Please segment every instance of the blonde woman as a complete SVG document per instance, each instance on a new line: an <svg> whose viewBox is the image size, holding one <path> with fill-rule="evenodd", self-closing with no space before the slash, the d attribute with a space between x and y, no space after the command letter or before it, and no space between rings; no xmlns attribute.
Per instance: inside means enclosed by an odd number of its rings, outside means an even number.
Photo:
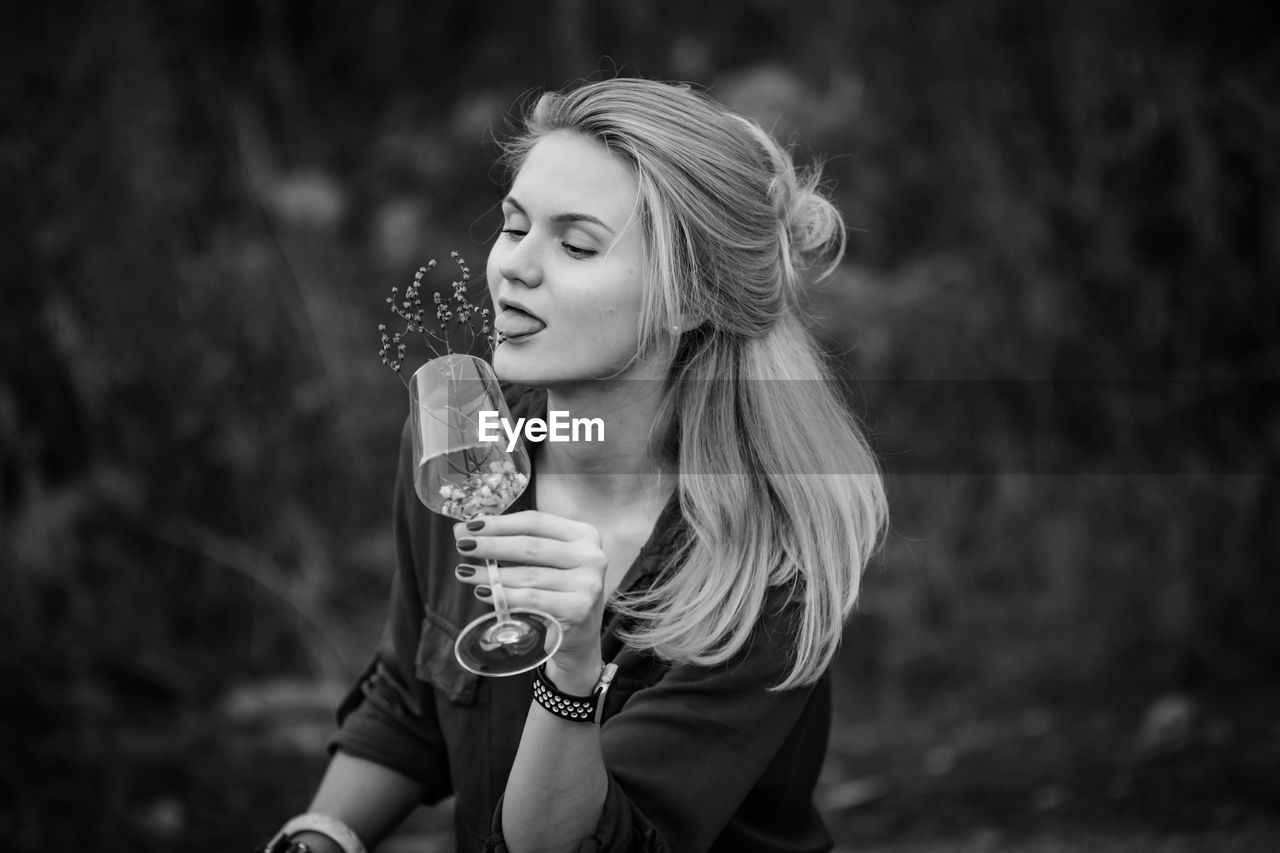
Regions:
<svg viewBox="0 0 1280 853"><path fill-rule="evenodd" d="M395 504L397 569L385 642L342 709L330 766L309 811L274 842L276 850L351 851L375 845L416 806L454 796L458 851L821 851L833 846L812 800L831 724L829 667L887 513L878 469L855 425L837 399L799 313L802 289L829 273L843 253L843 222L812 174L799 174L787 152L761 128L686 86L616 78L541 97L505 151L511 179L486 273L503 339L493 355L515 418L560 411L604 420L603 441L530 444L534 473L527 492L506 514L456 525L424 508L414 496L406 432ZM563 625L563 645L539 672L498 679L481 679L460 669L451 652L456 632L489 607L484 559L498 559L509 605L547 611Z"/></svg>

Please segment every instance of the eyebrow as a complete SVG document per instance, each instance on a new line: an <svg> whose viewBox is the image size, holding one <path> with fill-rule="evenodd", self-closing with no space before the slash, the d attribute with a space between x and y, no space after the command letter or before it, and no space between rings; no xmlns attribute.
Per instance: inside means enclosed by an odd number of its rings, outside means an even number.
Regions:
<svg viewBox="0 0 1280 853"><path fill-rule="evenodd" d="M587 222L598 226L611 234L615 234L614 229L597 217L583 213L570 212L558 214L551 219L556 223L564 223ZM527 213L523 206L511 195L507 195L502 202L509 205L519 213L528 217Z"/></svg>

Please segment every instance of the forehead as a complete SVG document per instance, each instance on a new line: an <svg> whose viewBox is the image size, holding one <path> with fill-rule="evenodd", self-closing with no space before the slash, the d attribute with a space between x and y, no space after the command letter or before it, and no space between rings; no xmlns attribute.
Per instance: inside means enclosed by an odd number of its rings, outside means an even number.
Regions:
<svg viewBox="0 0 1280 853"><path fill-rule="evenodd" d="M568 131L557 131L542 138L532 147L518 170L511 188L511 195L530 212L549 215L568 212L592 214L619 228L626 222L635 206L638 195L638 183L630 165L595 139Z"/></svg>

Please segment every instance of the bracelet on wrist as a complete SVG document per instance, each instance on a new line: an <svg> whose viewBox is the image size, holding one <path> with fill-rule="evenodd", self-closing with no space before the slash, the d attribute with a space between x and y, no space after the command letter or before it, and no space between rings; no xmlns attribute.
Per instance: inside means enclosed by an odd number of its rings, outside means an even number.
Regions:
<svg viewBox="0 0 1280 853"><path fill-rule="evenodd" d="M292 836L309 831L322 835L330 839L346 853L366 853L364 846L353 830L340 820L319 813L307 813L291 819L263 849L264 853L313 853L308 845L300 841L293 840Z"/></svg>
<svg viewBox="0 0 1280 853"><path fill-rule="evenodd" d="M565 693L555 686L547 676L545 663L536 669L533 684L533 695L536 702L551 714L569 721L599 724L602 718L603 701L617 671L617 665L613 663L604 664L590 696L582 696Z"/></svg>

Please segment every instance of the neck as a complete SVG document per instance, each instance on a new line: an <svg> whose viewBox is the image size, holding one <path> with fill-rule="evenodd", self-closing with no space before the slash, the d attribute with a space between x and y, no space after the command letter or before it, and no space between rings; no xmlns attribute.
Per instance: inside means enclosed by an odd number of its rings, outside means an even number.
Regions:
<svg viewBox="0 0 1280 853"><path fill-rule="evenodd" d="M650 446L650 433L663 392L659 381L628 381L616 383L593 383L588 386L558 386L547 389L547 411L566 411L571 418L599 419L603 422L602 441L545 442L538 446L538 475L554 476L565 486L586 499L603 501L615 506L664 500L674 486L675 473L656 459Z"/></svg>

